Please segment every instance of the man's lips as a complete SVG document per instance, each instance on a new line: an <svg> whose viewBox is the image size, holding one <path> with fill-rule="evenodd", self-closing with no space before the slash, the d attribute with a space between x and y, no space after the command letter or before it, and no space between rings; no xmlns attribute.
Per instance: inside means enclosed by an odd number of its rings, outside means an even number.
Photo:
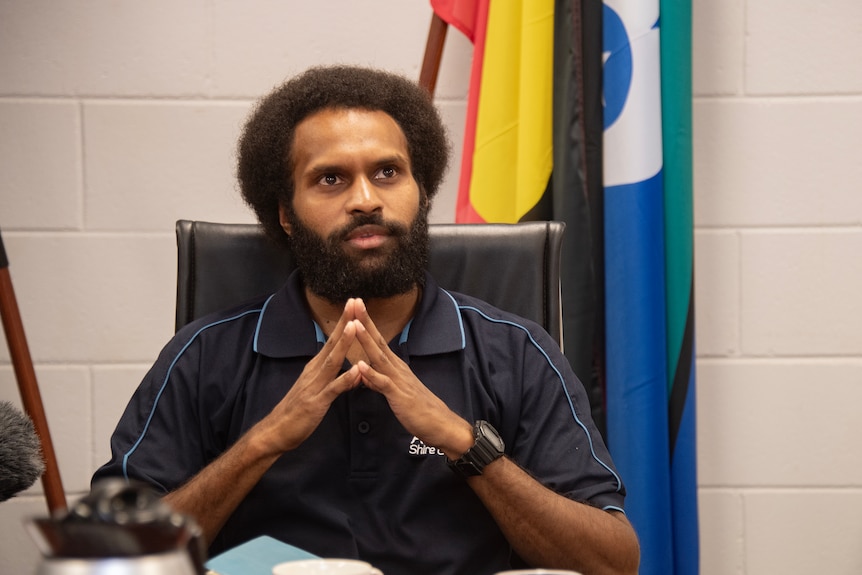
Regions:
<svg viewBox="0 0 862 575"><path fill-rule="evenodd" d="M381 246L390 236L389 232L385 227L377 225L363 225L352 230L346 237L346 241L354 247L361 249L373 249Z"/></svg>

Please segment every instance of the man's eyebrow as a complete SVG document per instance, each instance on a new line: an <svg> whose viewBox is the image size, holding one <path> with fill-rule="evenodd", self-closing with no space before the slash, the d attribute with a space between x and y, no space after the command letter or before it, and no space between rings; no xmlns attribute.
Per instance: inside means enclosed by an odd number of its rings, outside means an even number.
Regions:
<svg viewBox="0 0 862 575"><path fill-rule="evenodd" d="M321 164L319 165L314 165L310 166L305 170L303 175L322 175L328 173L336 173L342 171L343 167L336 164Z"/></svg>
<svg viewBox="0 0 862 575"><path fill-rule="evenodd" d="M401 154L395 154L381 158L375 162L375 166L380 166L388 164L409 163L409 158Z"/></svg>
<svg viewBox="0 0 862 575"><path fill-rule="evenodd" d="M312 176L323 175L329 173L339 173L345 169L343 165L335 163L325 163L327 164L311 165L303 172L303 176ZM397 164L409 166L410 161L409 157L401 154L393 154L381 157L375 160L372 164L376 169L387 165Z"/></svg>
<svg viewBox="0 0 862 575"><path fill-rule="evenodd" d="M395 154L383 157L382 157L373 163L374 170L377 170L389 166L394 166L398 168L399 172L408 171L412 171L411 161L410 157L402 154Z"/></svg>

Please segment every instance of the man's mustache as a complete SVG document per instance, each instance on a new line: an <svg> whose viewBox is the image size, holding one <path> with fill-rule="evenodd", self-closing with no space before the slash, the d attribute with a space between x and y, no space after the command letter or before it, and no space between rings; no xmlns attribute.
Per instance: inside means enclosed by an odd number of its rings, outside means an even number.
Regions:
<svg viewBox="0 0 862 575"><path fill-rule="evenodd" d="M409 232L407 227L397 222L387 221L377 212L372 214L362 214L354 216L352 220L339 229L330 234L329 238L331 243L339 243L346 240L349 235L356 229L362 226L369 225L374 225L384 228L391 236L400 237L405 235Z"/></svg>

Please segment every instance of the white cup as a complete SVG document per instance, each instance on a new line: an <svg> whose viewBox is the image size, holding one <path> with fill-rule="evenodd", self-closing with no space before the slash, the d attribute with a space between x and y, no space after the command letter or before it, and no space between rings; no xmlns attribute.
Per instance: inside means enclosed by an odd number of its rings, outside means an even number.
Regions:
<svg viewBox="0 0 862 575"><path fill-rule="evenodd" d="M287 562L276 565L272 570L273 575L314 575L318 574L333 575L383 575L381 571L375 568L369 563L357 560L321 558Z"/></svg>
<svg viewBox="0 0 862 575"><path fill-rule="evenodd" d="M580 573L568 570L557 570L535 569L526 569L524 570L509 570L496 573L495 575L581 575Z"/></svg>

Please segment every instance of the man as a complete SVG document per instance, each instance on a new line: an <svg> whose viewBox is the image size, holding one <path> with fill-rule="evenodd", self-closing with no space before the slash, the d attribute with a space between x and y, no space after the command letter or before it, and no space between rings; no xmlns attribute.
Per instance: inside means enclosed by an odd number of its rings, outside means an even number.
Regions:
<svg viewBox="0 0 862 575"><path fill-rule="evenodd" d="M133 398L112 438L112 458L93 479L114 475L145 481L166 493L165 501L199 521L215 553L264 533L323 556L363 558L388 574L489 574L514 566L568 567L586 573L635 573L638 565L638 542L622 511L624 489L590 417L586 394L553 340L539 326L468 297L442 290L424 270L428 250L427 213L447 164L448 146L440 118L426 93L400 76L361 68L314 68L281 86L262 101L247 124L240 143L238 174L243 194L270 236L291 246L299 267L282 290L265 299L194 322L180 331L167 346Z"/></svg>

